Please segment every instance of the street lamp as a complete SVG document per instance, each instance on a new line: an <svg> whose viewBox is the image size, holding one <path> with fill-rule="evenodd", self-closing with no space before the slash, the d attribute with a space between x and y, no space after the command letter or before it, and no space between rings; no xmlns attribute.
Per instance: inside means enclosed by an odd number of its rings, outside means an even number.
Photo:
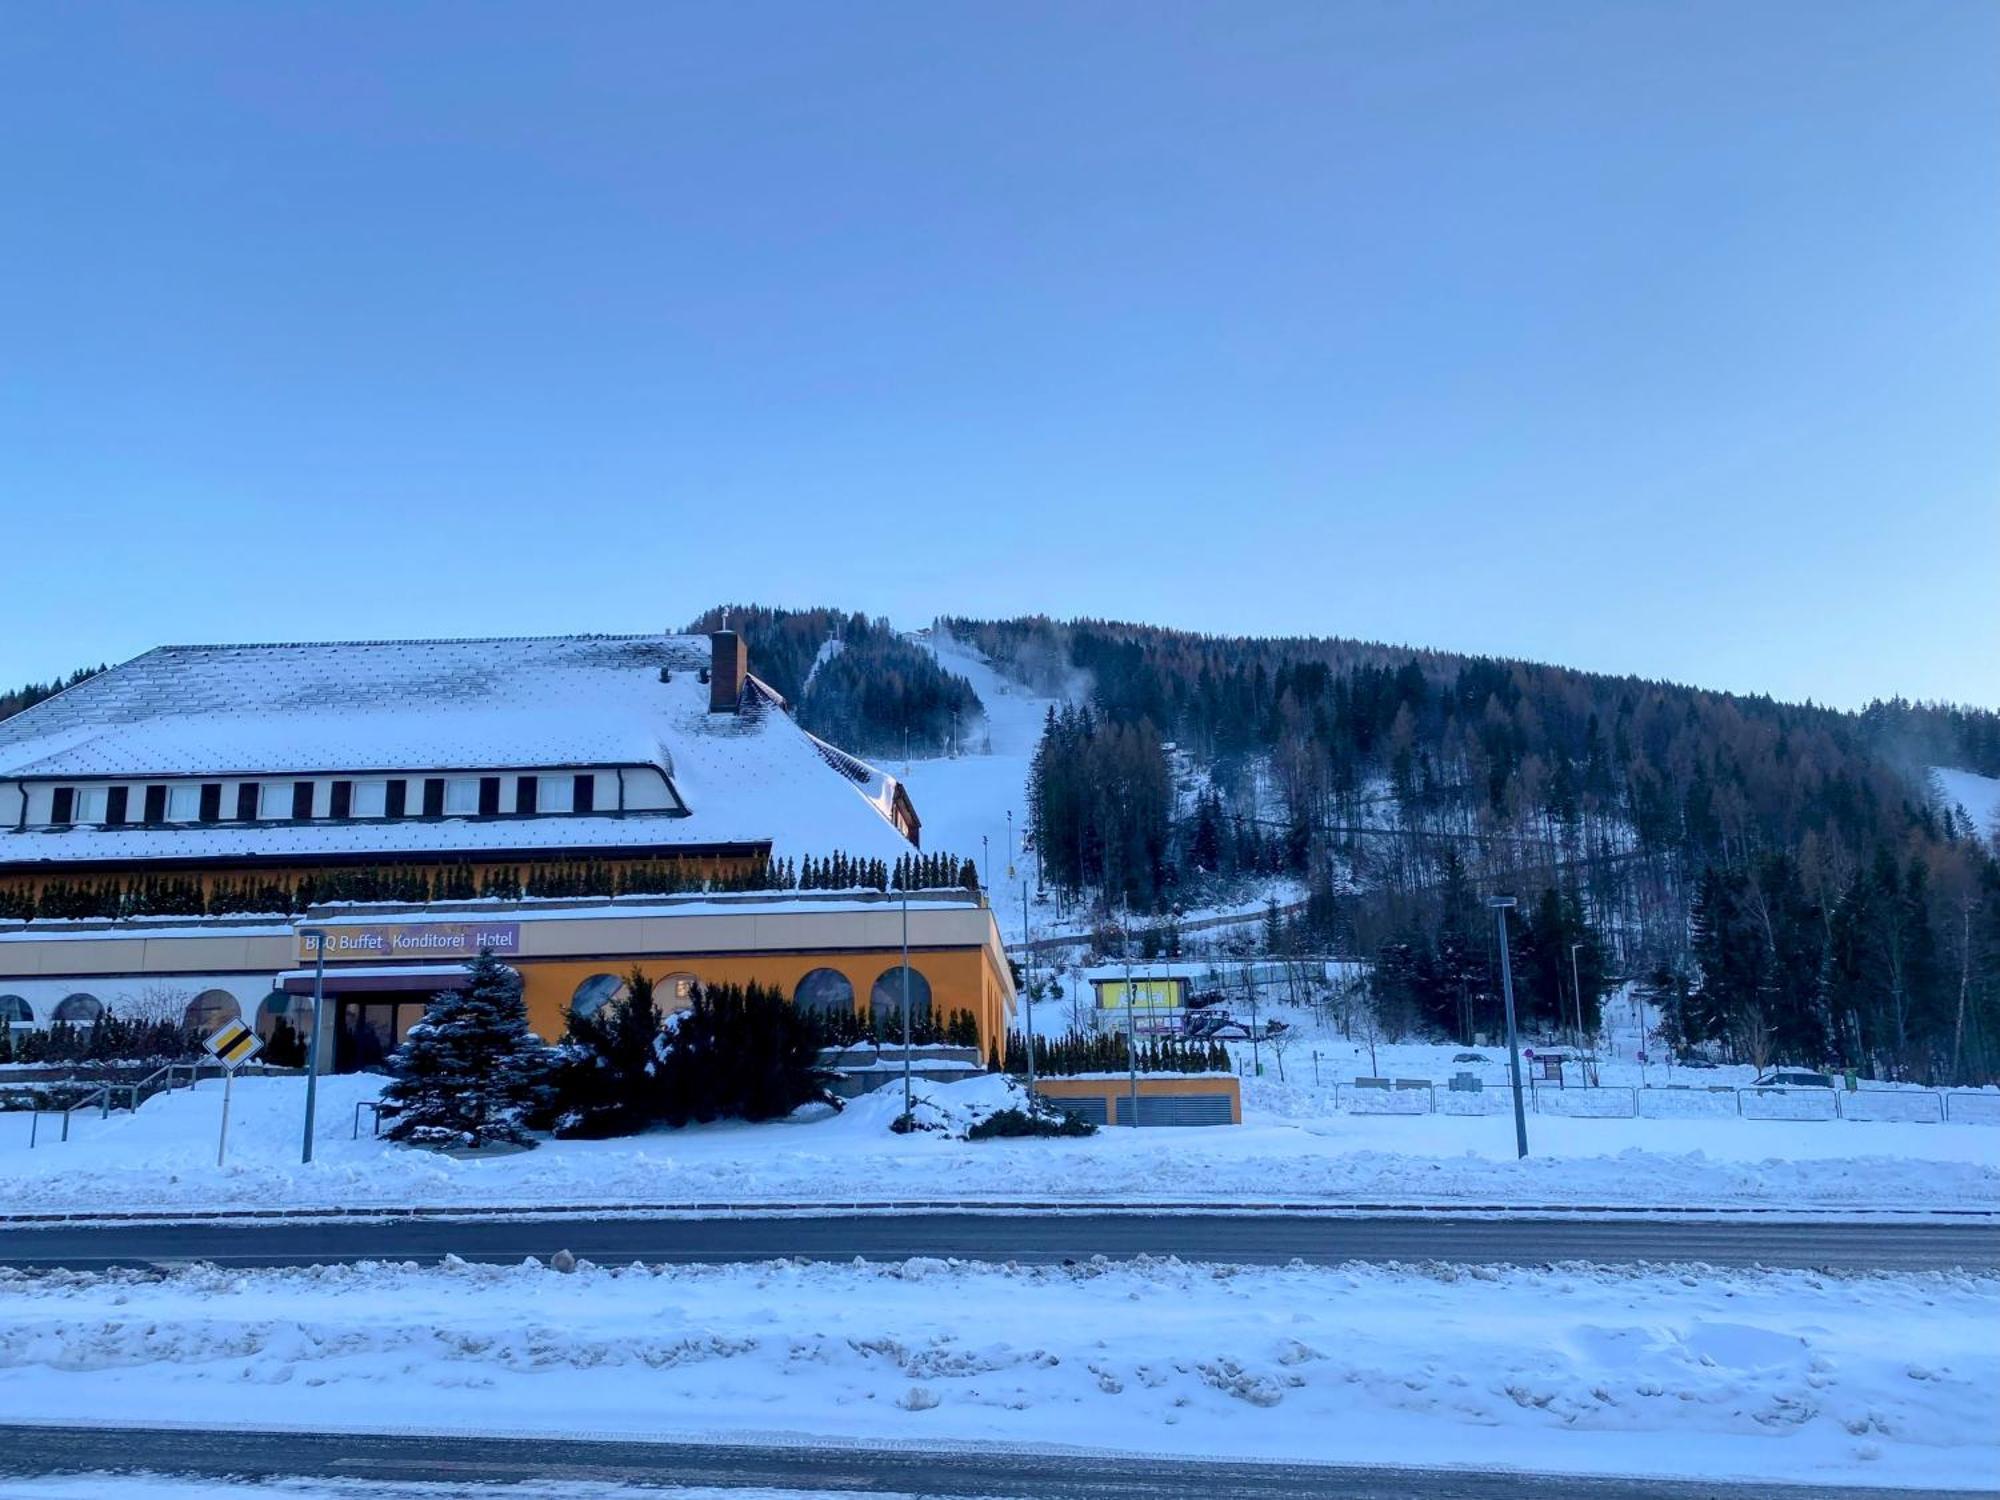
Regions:
<svg viewBox="0 0 2000 1500"><path fill-rule="evenodd" d="M326 932L322 929L301 929L301 936L313 940L316 953L313 999L313 1021L310 1044L308 1048L308 1073L302 1151L302 1164L312 1164L316 1113L316 1094L320 1052L324 1036L323 1025L323 985Z"/></svg>
<svg viewBox="0 0 2000 1500"><path fill-rule="evenodd" d="M901 987L902 992L903 1094L905 1126L915 1125L912 1117L911 1036L911 978L909 964L909 894L907 883L902 892L901 908L902 930Z"/></svg>
<svg viewBox="0 0 2000 1500"><path fill-rule="evenodd" d="M1510 1073L1517 1141L1517 1156L1524 1159L1528 1154L1528 1149L1514 997L1512 986L1508 934L1507 911L1517 905L1516 897L1489 897L1488 905L1495 910L1499 944L1510 1063Z"/></svg>
<svg viewBox="0 0 2000 1500"><path fill-rule="evenodd" d="M1032 959L1027 882L1023 878L1023 932L1022 991L1025 1002L1025 1023L1027 1091L1030 1111L1034 1108L1036 1084L1036 1069L1034 1047L1035 1038L1033 1012L1035 982L1030 969Z"/></svg>

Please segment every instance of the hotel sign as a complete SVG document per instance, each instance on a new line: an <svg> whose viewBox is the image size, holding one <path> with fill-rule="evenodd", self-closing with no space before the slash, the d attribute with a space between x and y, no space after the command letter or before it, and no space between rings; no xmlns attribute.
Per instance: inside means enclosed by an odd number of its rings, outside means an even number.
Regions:
<svg viewBox="0 0 2000 1500"><path fill-rule="evenodd" d="M431 959L470 960L484 947L499 957L517 956L520 951L520 925L516 923L418 923L342 926L326 927L326 957L329 962L344 960L407 961ZM317 956L315 940L300 936L300 961L311 963Z"/></svg>

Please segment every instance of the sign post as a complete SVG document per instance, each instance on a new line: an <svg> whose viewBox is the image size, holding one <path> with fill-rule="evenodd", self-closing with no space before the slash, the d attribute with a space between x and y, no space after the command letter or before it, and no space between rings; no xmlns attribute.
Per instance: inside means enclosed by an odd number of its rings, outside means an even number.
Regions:
<svg viewBox="0 0 2000 1500"><path fill-rule="evenodd" d="M243 1063L255 1057L263 1046L253 1031L240 1020L229 1021L204 1040L202 1045L225 1069L225 1082L217 1161L218 1167L224 1165L234 1071Z"/></svg>

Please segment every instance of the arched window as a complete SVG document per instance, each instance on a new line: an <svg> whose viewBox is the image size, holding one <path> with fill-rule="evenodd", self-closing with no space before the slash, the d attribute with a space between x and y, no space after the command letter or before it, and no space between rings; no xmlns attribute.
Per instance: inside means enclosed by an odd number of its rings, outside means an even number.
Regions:
<svg viewBox="0 0 2000 1500"><path fill-rule="evenodd" d="M101 1001L93 995L81 992L70 994L58 1003L52 1017L53 1021L77 1024L95 1024L102 1016L104 1008Z"/></svg>
<svg viewBox="0 0 2000 1500"><path fill-rule="evenodd" d="M656 984L656 1005L664 1014L689 1008L692 1003L692 994L698 983L697 977L691 972L677 972L668 975Z"/></svg>
<svg viewBox="0 0 2000 1500"><path fill-rule="evenodd" d="M256 1015L256 1029L261 1036L268 1040L278 1020L284 1018L296 1029L310 1031L312 1008L309 998L294 997L281 990L272 990L258 1005Z"/></svg>
<svg viewBox="0 0 2000 1500"><path fill-rule="evenodd" d="M871 991L871 1009L876 1013L900 1017L903 998L903 966L896 966L884 971L874 984ZM932 1001L930 984L919 971L909 969L909 1004L912 1017L921 1016L930 1010Z"/></svg>
<svg viewBox="0 0 2000 1500"><path fill-rule="evenodd" d="M794 994L794 1004L800 1011L813 1014L823 1014L852 1011L855 1003L855 993L852 985L845 975L834 969L822 967L813 969L800 979Z"/></svg>
<svg viewBox="0 0 2000 1500"><path fill-rule="evenodd" d="M623 1000L628 992L625 980L616 974L600 973L589 976L579 984L573 995L570 1010L580 1018L588 1018L610 1003Z"/></svg>
<svg viewBox="0 0 2000 1500"><path fill-rule="evenodd" d="M185 1008L183 1022L184 1029L206 1036L228 1022L241 1020L240 1005L234 996L226 990L212 989L199 993Z"/></svg>
<svg viewBox="0 0 2000 1500"><path fill-rule="evenodd" d="M12 994L0 995L0 1023L8 1026L31 1025L34 1019L32 1008L24 997Z"/></svg>

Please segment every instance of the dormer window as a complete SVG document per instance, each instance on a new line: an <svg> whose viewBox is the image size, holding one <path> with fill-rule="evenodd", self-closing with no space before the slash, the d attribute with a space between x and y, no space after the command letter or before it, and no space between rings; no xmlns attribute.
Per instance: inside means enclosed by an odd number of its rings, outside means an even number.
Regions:
<svg viewBox="0 0 2000 1500"><path fill-rule="evenodd" d="M61 826L70 824L75 821L74 814L76 788L61 786L52 789L49 821L53 825Z"/></svg>
<svg viewBox="0 0 2000 1500"><path fill-rule="evenodd" d="M352 783L351 800L351 816L358 818L380 818L386 815L388 782L384 780L362 780Z"/></svg>
<svg viewBox="0 0 2000 1500"><path fill-rule="evenodd" d="M571 811L573 806L573 778L556 775L536 778L537 783L535 804L532 810L542 813L565 813Z"/></svg>
<svg viewBox="0 0 2000 1500"><path fill-rule="evenodd" d="M86 786L78 789L74 815L77 822L87 824L102 824L108 821L108 811L110 788L102 786Z"/></svg>
<svg viewBox="0 0 2000 1500"><path fill-rule="evenodd" d="M198 783L182 782L169 786L165 821L176 823L193 822L199 817L202 789Z"/></svg>
<svg viewBox="0 0 2000 1500"><path fill-rule="evenodd" d="M443 810L446 815L459 816L475 815L480 809L480 777L451 777L445 781Z"/></svg>

